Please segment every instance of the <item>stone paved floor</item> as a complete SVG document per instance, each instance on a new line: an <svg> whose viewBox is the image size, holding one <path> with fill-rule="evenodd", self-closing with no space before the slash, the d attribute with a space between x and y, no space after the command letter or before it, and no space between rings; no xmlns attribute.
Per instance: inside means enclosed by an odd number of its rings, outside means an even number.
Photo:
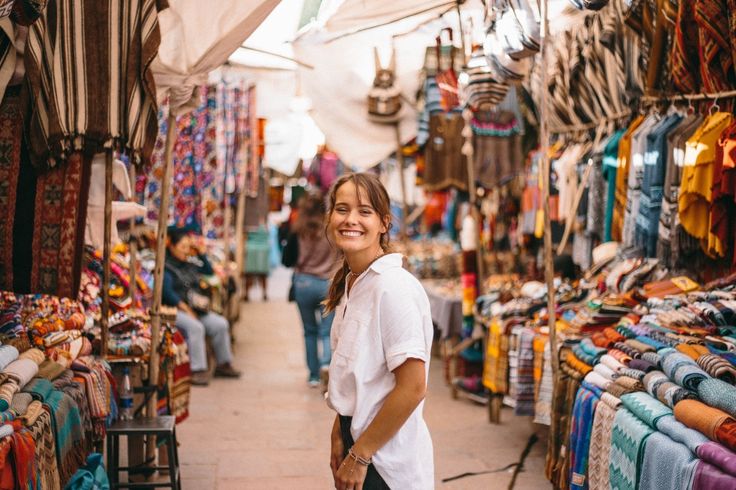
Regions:
<svg viewBox="0 0 736 490"><path fill-rule="evenodd" d="M286 270L277 270L269 281L269 303L251 302L243 305L240 324L236 328L235 364L244 371L244 376L236 381L215 379L207 388L193 388L190 418L178 427L184 490L233 489L295 489L314 490L334 488L329 467L329 432L335 416L326 406L318 391L307 387L300 323L295 305L285 302L289 276ZM471 489L507 489L511 478L511 471L468 477L447 483L440 480L460 474L500 468L517 461L529 437L535 430L529 419L514 417L507 408L503 411L503 425L493 426L488 423L486 409L465 400L453 401L443 381L441 361L434 359L432 365L425 414L434 442L437 488L450 490ZM540 430L541 440L533 448L513 488L530 490L551 488L543 474L546 439ZM251 298L260 298L260 291L255 291Z"/></svg>

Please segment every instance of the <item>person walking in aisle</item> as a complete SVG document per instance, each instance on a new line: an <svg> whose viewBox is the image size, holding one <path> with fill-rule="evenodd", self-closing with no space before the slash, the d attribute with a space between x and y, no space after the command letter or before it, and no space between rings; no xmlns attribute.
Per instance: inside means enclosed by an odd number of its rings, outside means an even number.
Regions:
<svg viewBox="0 0 736 490"><path fill-rule="evenodd" d="M209 310L209 297L201 290L200 283L201 276L214 274L214 270L206 256L204 246L192 243L192 238L187 230L179 228L173 228L169 230L162 299L163 304L177 307L176 327L184 332L189 352L192 374L192 385L208 385L208 380L205 334L211 338L217 364L214 374L216 377L237 378L242 374L231 365L232 355L229 323L224 317Z"/></svg>
<svg viewBox="0 0 736 490"><path fill-rule="evenodd" d="M337 490L412 489L434 489L433 445L423 414L433 332L428 298L419 281L402 267L403 257L389 250L390 201L386 190L375 176L360 173L344 176L337 180L329 195L327 232L330 239L343 254L343 263L333 277L326 302L327 310L335 313L331 339L333 355L329 370L328 405L337 412L332 431L330 464Z"/></svg>
<svg viewBox="0 0 736 490"><path fill-rule="evenodd" d="M330 332L334 314L325 314L322 304L326 297L331 274L334 270L337 257L324 232L325 214L325 204L323 196L317 192L303 196L299 201L298 212L293 229L283 253L283 262L286 267L294 267L293 288L294 299L298 307L304 330L306 360L309 373L308 383L311 387L326 386L327 368L331 360Z"/></svg>

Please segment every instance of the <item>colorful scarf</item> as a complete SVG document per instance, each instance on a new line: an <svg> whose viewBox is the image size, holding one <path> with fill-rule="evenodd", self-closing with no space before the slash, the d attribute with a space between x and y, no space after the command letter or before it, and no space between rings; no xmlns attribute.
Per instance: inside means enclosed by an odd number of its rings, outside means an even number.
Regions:
<svg viewBox="0 0 736 490"><path fill-rule="evenodd" d="M609 470L612 432L616 412L621 405L621 401L609 393L602 393L599 402L596 407L590 441L588 471L588 483L590 490L609 490Z"/></svg>
<svg viewBox="0 0 736 490"><path fill-rule="evenodd" d="M736 368L724 359L719 356L708 354L700 356L697 360L697 364L710 375L733 385L736 381Z"/></svg>
<svg viewBox="0 0 736 490"><path fill-rule="evenodd" d="M674 406L674 413L676 418L685 425L700 432L712 440L718 440L716 436L716 430L726 421L731 420L728 414L721 411L715 408L710 407L696 400L684 400Z"/></svg>
<svg viewBox="0 0 736 490"><path fill-rule="evenodd" d="M54 389L49 381L40 378L36 378L26 386L25 390L44 403L49 409L52 415L52 422L56 443L56 455L61 481L67 481L84 461L85 455L85 447L83 427L77 404L67 395Z"/></svg>
<svg viewBox="0 0 736 490"><path fill-rule="evenodd" d="M723 446L715 442L708 441L701 445L697 449L697 455L701 460L717 467L725 473L735 478L736 478L736 455Z"/></svg>
<svg viewBox="0 0 736 490"><path fill-rule="evenodd" d="M648 373L657 369L657 365L648 361L644 359L635 359L630 362L628 368L634 369Z"/></svg>
<svg viewBox="0 0 736 490"><path fill-rule="evenodd" d="M600 358L600 363L610 368L613 372L617 373L621 372L621 370L626 368L627 366L622 363L609 354L605 354ZM633 367L632 365L628 367Z"/></svg>
<svg viewBox="0 0 736 490"><path fill-rule="evenodd" d="M659 354L652 352L648 352L641 355L641 359L646 361L656 366L659 366L661 361L661 357Z"/></svg>
<svg viewBox="0 0 736 490"><path fill-rule="evenodd" d="M8 345L2 345L0 348L0 371L2 371L12 362L19 358L19 353L18 349L12 346Z"/></svg>
<svg viewBox="0 0 736 490"><path fill-rule="evenodd" d="M679 385L691 391L696 392L698 384L704 380L711 377L698 366L696 362L686 355L676 352L670 352L664 359L662 363L664 373L672 380Z"/></svg>
<svg viewBox="0 0 736 490"><path fill-rule="evenodd" d="M620 350L614 348L609 350L607 354L613 357L624 365L628 365L632 361L632 357Z"/></svg>
<svg viewBox="0 0 736 490"><path fill-rule="evenodd" d="M657 429L674 441L684 445L694 454L701 445L709 442L709 439L699 432L689 428L680 422L672 415L661 417L657 422Z"/></svg>
<svg viewBox="0 0 736 490"><path fill-rule="evenodd" d="M643 460L644 448L646 442L650 435L656 432L625 408L621 408L616 414L613 425L609 471L609 481L611 490L636 490L639 483Z"/></svg>
<svg viewBox="0 0 736 490"><path fill-rule="evenodd" d="M529 416L534 414L534 354L533 347L534 333L532 329L523 328L519 336L519 350L517 362L516 398L515 415L520 416Z"/></svg>
<svg viewBox="0 0 736 490"><path fill-rule="evenodd" d="M719 408L736 419L736 387L717 379L706 379L699 384L698 389L698 394L701 400L711 407Z"/></svg>
<svg viewBox="0 0 736 490"><path fill-rule="evenodd" d="M586 477L588 470L588 461L593 419L602 391L598 388L583 381L582 385L578 391L573 408L570 435L568 446L570 453L570 466L569 479L571 489L588 489L588 484Z"/></svg>
<svg viewBox="0 0 736 490"><path fill-rule="evenodd" d="M647 440L645 446L641 474L638 487L639 490L679 490L688 488L695 472L698 460L692 452L685 445L677 443L661 432L654 432Z"/></svg>
<svg viewBox="0 0 736 490"><path fill-rule="evenodd" d="M10 379L14 381L22 388L32 379L37 375L39 366L34 360L27 358L20 358L13 362L5 368L2 373L6 375Z"/></svg>
<svg viewBox="0 0 736 490"><path fill-rule="evenodd" d="M56 442L54 436L51 414L47 408L41 406L40 402L36 401L40 410L33 410L36 415L34 420L27 423L30 432L35 442L35 457L38 467L38 490L53 489L60 489L61 485L56 454Z"/></svg>
<svg viewBox="0 0 736 490"><path fill-rule="evenodd" d="M604 377L600 374L594 371L592 371L586 375L584 379L586 382L603 390L607 390L607 388L614 382Z"/></svg>
<svg viewBox="0 0 736 490"><path fill-rule="evenodd" d="M15 431L12 435L12 444L13 460L15 467L16 484L18 488L24 489L29 488L37 488L38 463L35 457L36 453L36 443L31 432L23 426L19 420L12 423Z"/></svg>

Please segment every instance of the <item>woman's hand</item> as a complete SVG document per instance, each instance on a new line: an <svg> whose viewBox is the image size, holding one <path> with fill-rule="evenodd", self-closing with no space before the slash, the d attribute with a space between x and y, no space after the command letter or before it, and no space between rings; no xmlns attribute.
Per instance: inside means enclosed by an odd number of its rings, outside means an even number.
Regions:
<svg viewBox="0 0 736 490"><path fill-rule="evenodd" d="M362 490L367 473L368 467L359 463L349 456L342 461L335 476L335 485L337 490Z"/></svg>
<svg viewBox="0 0 736 490"><path fill-rule="evenodd" d="M330 465L333 477L337 488L337 473L340 465L344 459L344 446L340 431L339 418L336 417L331 436L331 448Z"/></svg>

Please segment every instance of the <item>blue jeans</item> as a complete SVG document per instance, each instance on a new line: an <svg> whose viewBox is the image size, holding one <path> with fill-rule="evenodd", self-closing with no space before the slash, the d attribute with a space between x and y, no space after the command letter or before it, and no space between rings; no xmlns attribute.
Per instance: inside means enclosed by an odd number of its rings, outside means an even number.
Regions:
<svg viewBox="0 0 736 490"><path fill-rule="evenodd" d="M196 318L178 309L176 321L176 327L183 331L186 338L190 359L191 370L195 372L207 370L207 360L205 335L210 336L218 366L232 361L232 354L230 341L229 322L220 315L210 312Z"/></svg>
<svg viewBox="0 0 736 490"><path fill-rule="evenodd" d="M306 358L310 380L318 380L320 367L329 365L331 357L330 338L330 332L334 314L324 315L321 303L327 296L329 281L307 274L295 273L294 278L294 286L295 300L298 306L304 329ZM321 356L318 352L318 343L322 346Z"/></svg>

